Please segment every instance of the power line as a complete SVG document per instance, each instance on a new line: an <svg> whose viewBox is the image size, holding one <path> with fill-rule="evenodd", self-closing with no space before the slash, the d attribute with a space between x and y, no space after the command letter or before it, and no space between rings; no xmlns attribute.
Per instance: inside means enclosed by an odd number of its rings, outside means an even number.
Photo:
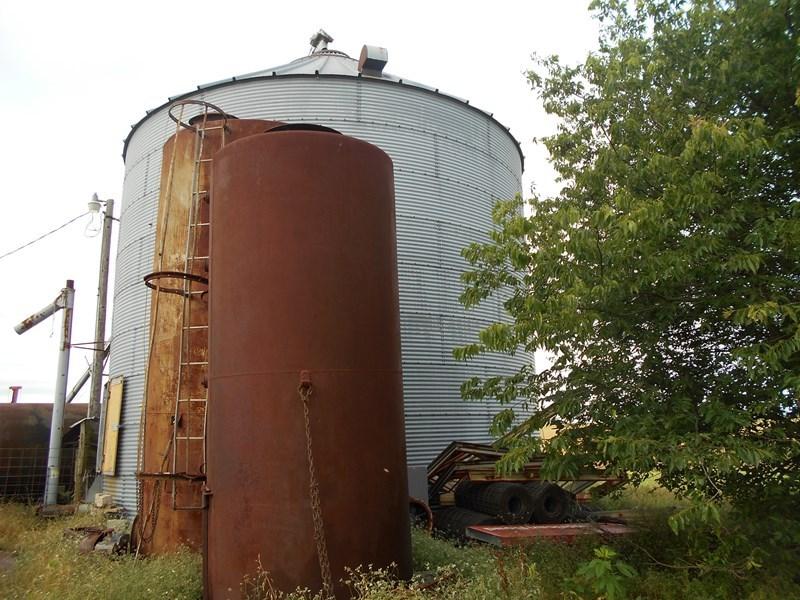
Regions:
<svg viewBox="0 0 800 600"><path fill-rule="evenodd" d="M52 230L27 243L1 255L0 256L0 260L1 260L32 245L53 234L64 228L81 218L89 214L88 210L87 212L81 214Z"/></svg>

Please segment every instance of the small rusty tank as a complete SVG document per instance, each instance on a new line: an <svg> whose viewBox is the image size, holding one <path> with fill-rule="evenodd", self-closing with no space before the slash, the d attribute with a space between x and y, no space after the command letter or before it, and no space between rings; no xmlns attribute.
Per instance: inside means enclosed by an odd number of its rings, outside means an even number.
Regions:
<svg viewBox="0 0 800 600"><path fill-rule="evenodd" d="M255 574L259 563L279 590L324 589L327 560L336 598L348 597L341 581L347 569L367 564L394 569L399 577L410 576L410 542L403 411L395 231L393 168L391 159L377 147L323 128L285 126L234 142L219 152L214 160L211 221L210 366L207 485L210 493L205 554L206 594L212 599L240 598L242 579Z"/></svg>
<svg viewBox="0 0 800 600"><path fill-rule="evenodd" d="M194 101L173 106L171 113L176 121L176 133L164 144L153 272L144 279L153 290L151 304L151 324L144 407L143 441L138 472L141 496L134 539L141 552L153 554L173 551L182 546L200 549L202 542L202 490L205 472L204 424L207 390L208 318L207 293L209 234L209 194L212 162L217 151L226 144L246 136L259 134L280 123L272 121L237 119L208 104ZM199 111L192 119L187 115Z"/></svg>

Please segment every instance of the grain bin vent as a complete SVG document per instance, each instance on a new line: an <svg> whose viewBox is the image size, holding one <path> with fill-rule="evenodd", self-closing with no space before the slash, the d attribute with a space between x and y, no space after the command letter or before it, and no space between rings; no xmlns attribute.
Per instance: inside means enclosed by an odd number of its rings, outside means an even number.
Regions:
<svg viewBox="0 0 800 600"><path fill-rule="evenodd" d="M358 71L364 75L376 77L381 77L384 68L388 61L388 52L386 48L375 46L363 45L358 64Z"/></svg>
<svg viewBox="0 0 800 600"><path fill-rule="evenodd" d="M310 38L310 42L312 49L312 53L320 52L328 49L328 44L333 42L333 38L326 32L322 28Z"/></svg>

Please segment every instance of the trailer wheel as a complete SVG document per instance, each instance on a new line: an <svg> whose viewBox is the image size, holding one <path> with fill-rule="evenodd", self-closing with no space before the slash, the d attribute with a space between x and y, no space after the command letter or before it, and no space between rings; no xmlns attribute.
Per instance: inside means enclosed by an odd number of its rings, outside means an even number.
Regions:
<svg viewBox="0 0 800 600"><path fill-rule="evenodd" d="M456 490L455 496L457 505L475 511L495 516L501 520L504 524L515 525L526 523L530 520L533 508L531 496L529 492L523 485L506 482L483 483L473 482L464 482Z"/></svg>
<svg viewBox="0 0 800 600"><path fill-rule="evenodd" d="M478 525L495 525L499 523L498 519L492 516L467 509L459 507L447 507L449 508L439 509L434 512L434 525L437 531L449 536L462 540L466 538L466 530L469 526Z"/></svg>
<svg viewBox="0 0 800 600"><path fill-rule="evenodd" d="M563 522L569 514L572 501L567 492L554 483L544 481L540 482L532 482L524 485L531 494L532 502L532 517L531 522L539 524L555 524Z"/></svg>

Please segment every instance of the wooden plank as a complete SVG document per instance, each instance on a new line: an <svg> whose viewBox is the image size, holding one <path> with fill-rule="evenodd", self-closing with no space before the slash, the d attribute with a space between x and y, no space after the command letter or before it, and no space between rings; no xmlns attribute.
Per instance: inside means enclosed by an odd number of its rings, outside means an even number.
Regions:
<svg viewBox="0 0 800 600"><path fill-rule="evenodd" d="M120 376L112 380L109 385L109 394L105 418L103 442L103 455L101 469L102 475L116 476L116 471L117 453L119 433L119 428L124 382L124 377Z"/></svg>

